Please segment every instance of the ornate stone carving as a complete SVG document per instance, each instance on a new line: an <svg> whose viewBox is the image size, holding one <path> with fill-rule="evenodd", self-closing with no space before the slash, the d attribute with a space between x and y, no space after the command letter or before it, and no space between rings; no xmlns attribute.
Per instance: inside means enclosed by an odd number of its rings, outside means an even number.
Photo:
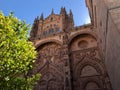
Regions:
<svg viewBox="0 0 120 90"><path fill-rule="evenodd" d="M81 61L85 58L88 58L96 60L95 58L97 58L97 56L98 52L97 47L95 47L91 48L82 50L75 51L71 53L74 60L73 59L73 64L75 64ZM99 60L99 59L98 58L98 60ZM101 61L101 60L100 59L100 61Z"/></svg>
<svg viewBox="0 0 120 90"><path fill-rule="evenodd" d="M50 43L47 45L48 44L44 45L44 47L39 50L38 53L38 58L37 62L40 63L38 62L42 63L40 62L46 63L44 62L48 61L52 63L56 63L60 61L61 55L61 49L60 45L54 43Z"/></svg>
<svg viewBox="0 0 120 90"><path fill-rule="evenodd" d="M54 75L50 73L46 73L41 79L35 87L35 90L63 90L64 88L64 86L60 80Z"/></svg>
<svg viewBox="0 0 120 90"><path fill-rule="evenodd" d="M36 48L38 55L35 64L36 64L31 74L41 73L42 77L41 78L36 85L34 90L85 90L94 89L107 90L111 90L110 88L110 84L108 76L105 67L104 62L100 57L98 48L97 37L96 32L93 31L93 25L86 25L78 27L74 27L73 18L73 16L71 10L69 16L64 8L61 8L61 12L60 15L57 15L52 12L50 16L44 19L43 19L42 15L40 19L36 18L32 28L31 33L30 35L33 42L37 43ZM38 37L39 35L39 41L36 37ZM39 43L40 40L40 45Z"/></svg>
<svg viewBox="0 0 120 90"><path fill-rule="evenodd" d="M68 35L66 31L64 30L63 40L63 44L68 44Z"/></svg>
<svg viewBox="0 0 120 90"><path fill-rule="evenodd" d="M63 80L63 76L64 70L63 63L64 63L61 59L61 46L59 44L50 42L51 43L47 43L43 45L39 48L37 49L38 53L38 56L36 62L36 68L33 69L34 73L41 73L42 75L41 79L40 80L36 86L35 85L35 90L39 90L37 89L42 90L62 90L64 88L64 84L61 82L65 82Z"/></svg>

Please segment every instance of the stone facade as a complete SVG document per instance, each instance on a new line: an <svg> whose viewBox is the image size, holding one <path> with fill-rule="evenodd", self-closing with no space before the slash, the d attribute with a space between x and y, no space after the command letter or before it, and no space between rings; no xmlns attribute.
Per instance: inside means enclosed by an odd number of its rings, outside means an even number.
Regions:
<svg viewBox="0 0 120 90"><path fill-rule="evenodd" d="M68 15L65 9L66 8L61 8L60 14L55 14L53 10L52 11L50 15L46 18L43 17L43 14L35 19L30 35L30 39L34 44L38 53L34 69L29 73L34 74L39 73L42 75L41 78L35 86L34 90L112 90L112 86L114 87L112 76L114 73L110 72L111 68L108 64L107 61L109 57L106 57L108 54L113 52L107 52L110 50L106 48L105 32L104 29L106 29L106 24L104 25L104 20L106 20L107 16L107 12L106 6L103 5L106 4L100 1L102 0L86 0L86 3L88 7L90 13L91 21L93 23L77 27L74 26L74 22L72 13L71 9ZM99 9L104 11L102 14L102 11L98 13L98 12L94 11L97 10L99 5L103 6ZM92 6L99 1L98 3L100 3L98 6L94 7ZM108 63L113 66L112 60ZM109 21L109 25L111 26L112 22L113 21ZM101 13L101 15L99 18L97 15L100 15ZM116 27L112 26L111 29ZM102 31L98 31L102 29L104 30ZM110 44L109 47L113 47ZM116 90L120 90L118 89L113 89ZM104 15L106 16L102 17ZM100 21L99 23L97 22Z"/></svg>

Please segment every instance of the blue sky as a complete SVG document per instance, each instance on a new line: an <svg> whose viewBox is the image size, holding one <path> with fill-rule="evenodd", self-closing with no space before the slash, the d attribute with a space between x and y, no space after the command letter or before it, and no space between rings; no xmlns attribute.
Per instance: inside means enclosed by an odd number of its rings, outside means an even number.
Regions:
<svg viewBox="0 0 120 90"><path fill-rule="evenodd" d="M52 8L53 8L55 13L57 14L61 13L60 12L61 7L66 7L67 12L69 12L70 8L72 11L74 16L74 20L75 26L77 26L85 24L89 22L89 17L88 10L85 4L85 0L0 0L0 10L6 15L8 15L10 11L14 12L14 15L20 19L23 20L27 21L25 22L32 25L35 18L36 17L41 15L41 13L43 13L45 18L51 13Z"/></svg>

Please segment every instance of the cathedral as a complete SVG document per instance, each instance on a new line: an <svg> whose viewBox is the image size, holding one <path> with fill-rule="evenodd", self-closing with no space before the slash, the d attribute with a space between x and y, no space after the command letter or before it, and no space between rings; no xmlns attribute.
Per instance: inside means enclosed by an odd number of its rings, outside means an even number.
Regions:
<svg viewBox="0 0 120 90"><path fill-rule="evenodd" d="M32 71L30 72L33 74L40 73L41 77L39 81L35 85L34 90L118 90L120 89L118 84L120 81L114 82L118 79L117 73L120 73L119 69L116 73L115 65L116 65L120 66L117 64L117 58L115 63L113 65L113 60L109 59L115 56L111 54L107 54L110 53L115 52L117 56L120 51L119 49L119 52L115 51L114 51L113 46L107 41L111 40L115 43L114 38L109 38L109 28L112 29L117 30L113 27L115 22L110 19L115 17L115 13L112 18L112 11L109 11L111 7L112 7L110 3L113 1L109 2L109 0L86 0L86 4L88 8L91 20L91 23L80 26L74 26L74 22L73 15L72 11L66 12L66 11L65 7L62 7L59 14L55 14L53 9L50 15L46 18L45 19L42 13L40 17L35 18L30 35L30 39L33 43L38 53L37 58L35 64L36 64ZM115 7L118 2L116 4L115 1L113 7ZM120 11L118 11L118 12L120 16ZM117 44L120 44L119 40ZM118 34L118 38L120 38L119 36ZM111 16L108 15L110 14ZM108 30L106 31L103 30ZM107 35L107 40L106 38Z"/></svg>

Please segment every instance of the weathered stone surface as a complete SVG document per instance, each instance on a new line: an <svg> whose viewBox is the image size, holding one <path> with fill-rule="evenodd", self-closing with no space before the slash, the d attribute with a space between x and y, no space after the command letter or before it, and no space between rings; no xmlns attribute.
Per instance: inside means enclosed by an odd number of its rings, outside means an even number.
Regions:
<svg viewBox="0 0 120 90"><path fill-rule="evenodd" d="M86 0L86 3L88 7L92 23L90 24L77 27L74 26L73 15L71 11L68 15L65 9L66 8L61 8L60 14L55 14L52 9L52 11L51 15L44 19L42 14L40 18L39 17L35 19L32 30L31 31L31 35L30 39L34 44L38 53L38 55L36 61L36 66L31 72L31 74L39 73L43 74L41 78L35 86L35 90L113 90L119 90L120 88L120 79L119 81L120 72L119 68L120 68L120 23L120 17L119 0Z"/></svg>
<svg viewBox="0 0 120 90"><path fill-rule="evenodd" d="M90 13L91 13L92 17L93 18L90 18L95 20L91 23L95 23L93 24L97 26L96 27L97 34L99 38L99 44L101 51L101 53L105 61L105 65L107 69L108 74L110 78L111 84L113 88L113 90L119 90L120 88L120 84L119 86L120 81L119 79L120 73L120 69L119 71L120 65L120 54L119 56L120 52L120 0L92 0L92 6L88 5ZM90 0L86 0L88 4L89 2L90 4ZM90 10L91 7L93 11Z"/></svg>

